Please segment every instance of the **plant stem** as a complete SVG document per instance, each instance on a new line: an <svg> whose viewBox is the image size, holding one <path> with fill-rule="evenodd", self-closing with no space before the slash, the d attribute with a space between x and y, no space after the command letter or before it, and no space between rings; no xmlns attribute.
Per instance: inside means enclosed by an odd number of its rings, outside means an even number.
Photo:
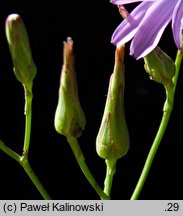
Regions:
<svg viewBox="0 0 183 216"><path fill-rule="evenodd" d="M40 193L43 197L44 199L49 200L51 199L47 192L43 186L34 172L31 167L28 161L27 155L24 154L22 157L18 154L8 147L0 140L0 149L4 152L9 156L15 160L23 167L25 171L28 175Z"/></svg>
<svg viewBox="0 0 183 216"><path fill-rule="evenodd" d="M32 92L32 85L28 86L30 87L24 86L25 98L25 112L24 110L25 118L25 134L24 139L23 152L22 156L21 156L8 147L0 140L0 149L2 150L8 155L12 158L16 160L24 169L27 174L34 184L44 199L49 200L51 199L47 192L32 169L29 163L28 158L28 152L30 143L31 129L32 109L32 97L33 99Z"/></svg>
<svg viewBox="0 0 183 216"><path fill-rule="evenodd" d="M104 183L104 193L108 195L110 198L111 189L112 187L113 177L116 172L116 164L117 160L105 160L106 164L106 177Z"/></svg>
<svg viewBox="0 0 183 216"><path fill-rule="evenodd" d="M183 51L178 50L175 62L176 68L176 73L174 77L173 76L174 89L174 93L175 93L177 82L180 70L180 68L183 56Z"/></svg>
<svg viewBox="0 0 183 216"><path fill-rule="evenodd" d="M25 86L24 85L25 97L25 112L24 110L25 118L25 134L24 139L23 154L28 154L29 147L30 143L31 129L32 112L32 97L33 99L32 90L32 86L30 90Z"/></svg>
<svg viewBox="0 0 183 216"><path fill-rule="evenodd" d="M175 62L176 70L176 72L174 78L172 79L173 83L173 87L169 85L165 86L166 90L166 99L163 110L163 114L161 122L157 133L149 153L139 179L135 189L132 195L131 200L137 200L143 187L150 169L155 156L162 139L168 124L171 113L173 106L174 99L174 95L177 83L180 67L183 55L183 54L180 50L179 52L178 50Z"/></svg>
<svg viewBox="0 0 183 216"><path fill-rule="evenodd" d="M22 167L23 167L25 171L32 181L44 199L49 200L51 199L47 192L32 169L29 163L28 158L28 153L30 144L31 130L32 111L32 100L33 96L32 91L32 84L29 86L24 86L25 98L25 112L24 110L25 118L25 132L23 149L23 153L21 158L19 162Z"/></svg>
<svg viewBox="0 0 183 216"><path fill-rule="evenodd" d="M9 156L18 162L20 161L21 156L8 147L0 140L0 149L4 152Z"/></svg>
<svg viewBox="0 0 183 216"><path fill-rule="evenodd" d="M21 157L19 162L22 167L23 167L25 171L36 187L42 196L45 200L51 200L51 198L43 186L34 172L31 167L29 163L28 159L26 155L25 155Z"/></svg>
<svg viewBox="0 0 183 216"><path fill-rule="evenodd" d="M96 181L90 171L85 161L85 159L78 143L76 138L69 136L67 138L68 143L69 143L72 150L79 165L82 171L89 182L95 190L98 195L99 195L101 199L105 200L109 200L109 197L105 194Z"/></svg>

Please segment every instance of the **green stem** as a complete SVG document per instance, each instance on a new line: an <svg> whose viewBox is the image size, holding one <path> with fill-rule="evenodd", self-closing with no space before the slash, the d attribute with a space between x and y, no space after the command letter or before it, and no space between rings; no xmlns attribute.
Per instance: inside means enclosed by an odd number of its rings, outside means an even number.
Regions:
<svg viewBox="0 0 183 216"><path fill-rule="evenodd" d="M183 55L183 54L180 50L179 52L178 50L175 62L176 67L176 71L175 75L173 79L173 86L167 85L166 88L165 86L167 95L166 100L164 106L162 119L157 133L149 153L147 157L146 161L139 179L135 189L132 195L131 200L137 200L142 189L146 180L147 176L149 172L153 161L161 141L167 127L171 113L173 107L174 95L177 83L180 67Z"/></svg>
<svg viewBox="0 0 183 216"><path fill-rule="evenodd" d="M28 161L28 153L30 144L31 130L32 111L32 100L33 96L32 91L32 84L29 86L24 86L25 98L25 112L24 110L25 118L25 132L23 150L23 154L20 161L19 161L22 166L27 174L34 184L44 199L49 200L51 199L47 192L32 169Z"/></svg>
<svg viewBox="0 0 183 216"><path fill-rule="evenodd" d="M43 197L44 199L49 200L51 199L47 192L43 186L34 172L31 167L28 161L27 155L25 153L22 157L18 154L8 147L0 140L0 149L9 156L15 160L23 167L25 171L28 175L29 177L32 181L40 193Z"/></svg>
<svg viewBox="0 0 183 216"><path fill-rule="evenodd" d="M31 129L32 109L32 84L29 86L24 86L25 96L25 122L26 120L25 127L25 132L24 141L23 152L22 157L8 147L0 140L0 149L2 150L8 155L12 158L16 160L24 169L27 174L34 184L44 199L49 200L51 199L47 192L32 169L28 161L28 152L30 143Z"/></svg>
<svg viewBox="0 0 183 216"><path fill-rule="evenodd" d="M29 163L28 159L26 155L25 155L23 156L22 156L19 162L22 167L23 167L25 171L36 187L42 196L45 200L51 200L51 198L43 186L34 172L31 167Z"/></svg>
<svg viewBox="0 0 183 216"><path fill-rule="evenodd" d="M173 76L174 89L174 93L175 93L177 82L180 70L180 68L183 56L183 51L178 50L175 62L176 68L176 73L174 77Z"/></svg>
<svg viewBox="0 0 183 216"><path fill-rule="evenodd" d="M69 136L67 138L68 143L69 143L72 150L79 165L82 171L89 182L95 190L98 195L99 195L101 199L105 200L109 200L109 197L105 194L96 181L90 171L85 161L85 159L78 143L76 138Z"/></svg>
<svg viewBox="0 0 183 216"><path fill-rule="evenodd" d="M104 183L104 193L108 195L110 198L111 189L112 187L113 177L116 172L116 164L117 160L105 160L106 164L106 177Z"/></svg>
<svg viewBox="0 0 183 216"><path fill-rule="evenodd" d="M0 140L0 149L4 152L9 156L18 162L20 161L21 156L8 147Z"/></svg>
<svg viewBox="0 0 183 216"><path fill-rule="evenodd" d="M31 129L32 112L32 97L33 99L32 90L32 86L30 90L25 86L24 85L25 97L25 109L24 113L25 115L25 134L24 139L23 154L28 154L29 147L30 143Z"/></svg>

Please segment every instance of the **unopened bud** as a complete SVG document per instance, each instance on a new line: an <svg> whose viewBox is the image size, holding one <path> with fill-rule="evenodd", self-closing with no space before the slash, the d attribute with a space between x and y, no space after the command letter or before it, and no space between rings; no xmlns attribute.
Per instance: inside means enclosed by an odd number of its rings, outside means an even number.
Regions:
<svg viewBox="0 0 183 216"><path fill-rule="evenodd" d="M24 85L29 86L27 85L32 85L33 79L35 78L36 72L36 67L33 60L30 47L28 35L24 24L22 19L21 18L18 14L12 14L7 17L5 25L6 29L6 36L9 47L13 62L14 66L14 72L17 79Z"/></svg>
<svg viewBox="0 0 183 216"><path fill-rule="evenodd" d="M114 70L110 78L106 104L105 103L105 108L101 124L96 140L96 149L99 156L105 159L110 160L116 160L120 158L126 154L129 148L129 137L128 130L125 118L124 103L124 89L125 85L124 72L125 70L123 61L124 55L124 47L120 47L116 48Z"/></svg>
<svg viewBox="0 0 183 216"><path fill-rule="evenodd" d="M61 72L58 103L56 110L54 123L56 131L61 134L67 136L79 137L84 129L85 125L86 122L84 113L81 107L78 95L78 91L75 71L74 64L73 42L72 38L67 38L67 40L64 44L64 53L63 51L64 60Z"/></svg>
<svg viewBox="0 0 183 216"><path fill-rule="evenodd" d="M164 85L168 84L172 84L172 78L174 77L176 68L175 69L175 64L173 60L164 52L158 47L155 48L155 49L146 56L144 57L145 65L145 69L146 71L154 81L161 83Z"/></svg>

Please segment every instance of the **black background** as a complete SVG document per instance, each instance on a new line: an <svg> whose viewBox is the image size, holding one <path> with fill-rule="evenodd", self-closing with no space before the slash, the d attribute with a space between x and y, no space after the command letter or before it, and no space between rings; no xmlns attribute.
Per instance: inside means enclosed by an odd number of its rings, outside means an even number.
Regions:
<svg viewBox="0 0 183 216"><path fill-rule="evenodd" d="M32 132L29 159L31 166L53 199L68 199L72 200L87 199L100 199L87 181L78 166L66 139L55 131L53 121L57 103L60 72L62 64L62 43L68 35L73 38L75 47L76 67L80 100L86 116L87 122L84 134L78 139L88 165L99 184L102 188L105 175L105 161L97 156L95 149L95 141L102 116L105 103L109 79L113 69L115 47L110 42L111 35L121 20L117 7L107 1L45 1L41 2L35 1L11 1L5 0L0 2L0 137L7 145L21 155L22 150L24 131L24 94L22 85L15 79L12 69L12 62L5 36L4 25L6 17L12 13L20 14L26 26L30 39L33 57L37 68L37 75L34 82L33 93L34 93L33 106ZM126 71L125 106L126 116L130 137L130 149L127 155L117 162L117 172L114 177L111 198L121 200L130 198L134 189L160 122L162 114L162 109L165 98L165 92L163 86L150 80L144 69L142 59L137 61L132 57L128 55L129 47L129 42L126 47L125 65ZM183 178L182 173L182 151L183 87L182 74L180 73L175 99L174 109L165 135L156 156L150 173L139 199L182 199L181 195ZM43 199L19 164L0 151L0 199ZM175 60L176 48L172 39L171 26L169 25L160 42L160 47ZM127 7L130 11L136 4Z"/></svg>

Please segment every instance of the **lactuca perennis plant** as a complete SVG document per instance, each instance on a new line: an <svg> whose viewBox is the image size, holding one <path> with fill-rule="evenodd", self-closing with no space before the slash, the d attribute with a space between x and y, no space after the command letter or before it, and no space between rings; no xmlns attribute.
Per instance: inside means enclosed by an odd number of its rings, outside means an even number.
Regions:
<svg viewBox="0 0 183 216"><path fill-rule="evenodd" d="M182 50L182 36L183 4L182 0L138 0L111 0L110 2L118 6L121 15L123 19L112 35L111 42L115 45L114 66L113 72L110 77L106 102L101 123L99 121L99 130L96 136L96 141L93 145L98 155L105 160L106 166L106 176L104 180L104 189L100 186L88 166L84 155L78 142L78 138L82 136L85 131L86 118L79 99L77 79L76 76L74 50L74 42L70 36L63 43L63 62L61 70L59 87L58 92L58 102L55 108L54 124L56 132L65 137L69 147L70 147L82 172L92 187L96 192L100 199L106 200L111 199L111 193L113 182L113 177L116 171L116 167L117 161L128 153L130 140L130 134L127 126L125 114L125 99L124 95L125 85L125 74L128 69L125 65L125 44L131 41L130 48L130 54L137 59L143 58L145 70L152 80L162 85L165 89L166 97L163 109L162 119L138 181L134 191L130 199L138 199L143 187L161 141L167 128L174 103L174 96L183 55ZM12 60L14 73L18 81L22 84L25 95L25 131L23 147L21 155L11 149L0 140L0 149L20 164L32 181L44 199L52 199L32 169L29 163L29 150L31 134L31 130L33 89L33 82L36 77L37 69L33 59L28 36L25 26L21 17L17 14L12 14L7 17L5 25L6 36ZM166 28L170 22L172 26L173 38L178 51L175 61L170 58L159 46L159 42ZM125 9L127 3L142 2L130 13Z"/></svg>
<svg viewBox="0 0 183 216"><path fill-rule="evenodd" d="M13 70L16 77L18 81L22 84L24 88L25 102L25 112L24 110L25 118L25 131L23 149L22 154L20 155L11 149L7 146L0 140L0 149L12 158L16 160L23 168L34 184L44 199L51 199L49 195L41 183L29 164L28 155L30 143L31 131L32 109L32 101L33 95L32 91L33 85L33 81L36 75L37 70L33 60L29 42L29 38L23 21L21 17L17 14L12 14L7 17L5 25L6 35L7 40L9 47L13 63Z"/></svg>
<svg viewBox="0 0 183 216"><path fill-rule="evenodd" d="M110 2L117 5L120 13L124 19L114 32L111 39L111 42L118 46L132 40L130 47L130 55L133 55L137 59L144 58L146 72L149 74L151 79L164 85L166 92L166 98L163 109L163 114L161 122L153 143L148 155L143 169L135 189L132 195L131 199L138 199L140 193L146 180L148 174L157 151L169 122L170 115L172 111L174 102L174 96L183 55L182 50L182 33L183 27L182 23L183 15L183 7L182 0L171 1L163 0L144 0L129 14L123 5L128 3L139 2L139 0L111 0ZM164 31L170 22L172 23L173 37L178 50L175 62L164 52L157 46Z"/></svg>

